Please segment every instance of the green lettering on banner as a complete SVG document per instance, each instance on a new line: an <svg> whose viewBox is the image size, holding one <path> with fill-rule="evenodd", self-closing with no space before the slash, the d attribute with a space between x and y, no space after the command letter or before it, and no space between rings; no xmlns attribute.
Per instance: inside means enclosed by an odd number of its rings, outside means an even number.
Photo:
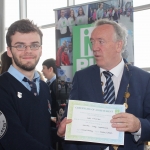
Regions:
<svg viewBox="0 0 150 150"><path fill-rule="evenodd" d="M93 24L89 24L87 25L74 26L73 29L73 76L75 72L79 70L83 69L91 65L95 64L95 61L93 55L92 48L90 40L91 33L93 30L94 29Z"/></svg>
<svg viewBox="0 0 150 150"><path fill-rule="evenodd" d="M90 45L90 49L92 49L91 46L90 37L87 35L89 34L89 30L87 29L85 29L84 34L85 34L84 37L84 48L85 56L88 56L88 48Z"/></svg>

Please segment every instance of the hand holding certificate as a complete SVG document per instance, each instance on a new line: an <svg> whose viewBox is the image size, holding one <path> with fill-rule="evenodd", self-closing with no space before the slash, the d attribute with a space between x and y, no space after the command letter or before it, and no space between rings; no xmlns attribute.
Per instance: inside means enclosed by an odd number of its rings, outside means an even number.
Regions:
<svg viewBox="0 0 150 150"><path fill-rule="evenodd" d="M122 132L116 131L116 129L112 127L110 121L112 118L112 116L116 114L121 112L125 112L125 108L124 105L119 105L105 104L97 103L82 101L70 100L69 103L68 109L68 113L67 117L68 119L72 119L72 123L67 125L65 137L65 141L66 140L83 141L99 143L113 144L122 145L124 144L124 132Z"/></svg>

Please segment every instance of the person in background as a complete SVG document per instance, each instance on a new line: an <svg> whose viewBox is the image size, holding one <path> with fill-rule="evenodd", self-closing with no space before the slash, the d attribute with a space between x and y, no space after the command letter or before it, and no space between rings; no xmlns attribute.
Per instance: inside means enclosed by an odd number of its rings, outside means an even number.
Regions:
<svg viewBox="0 0 150 150"><path fill-rule="evenodd" d="M73 81L72 88L69 99L72 100L79 100L100 103L108 103L114 105L116 104L125 105L126 111L127 112L115 114L110 121L112 127L118 131L125 133L124 138L124 145L119 145L117 150L144 150L144 142L150 141L150 74L147 72L130 64L125 60L123 59L121 54L124 50L127 43L127 29L115 22L101 19L103 20L97 20L95 29L92 31L90 41L91 39L92 48L93 52L96 62L96 64L88 67L75 73ZM82 150L84 149L89 150L114 150L114 145L108 144L85 142L66 141L66 150ZM64 122L63 120L60 124L60 127L58 131L59 137L64 135L65 126L61 126ZM111 82L112 91L109 93L106 92L108 89ZM67 114L67 106L64 115L65 117Z"/></svg>
<svg viewBox="0 0 150 150"><path fill-rule="evenodd" d="M72 42L68 43L68 55L70 63L71 66L73 63L73 56L72 47L72 43L70 43Z"/></svg>
<svg viewBox="0 0 150 150"><path fill-rule="evenodd" d="M109 20L112 20L112 16L113 8L110 8L109 11Z"/></svg>
<svg viewBox="0 0 150 150"><path fill-rule="evenodd" d="M92 16L93 18L93 13L94 13L92 8L90 6L89 11L88 18L88 22L90 25L93 21Z"/></svg>
<svg viewBox="0 0 150 150"><path fill-rule="evenodd" d="M7 130L5 130L5 134L1 134L0 145L0 150L52 150L51 143L52 140L57 139L56 130L52 130L50 122L51 114L51 98L48 87L45 82L41 81L40 77L35 68L41 56L42 52L42 39L43 35L40 29L31 21L26 19L22 19L13 23L8 29L6 36L7 48L7 54L12 60L12 64L9 68L7 72L3 73L0 77L0 94L1 92L0 101L0 111L6 119L3 119L4 123L6 120L5 126L7 126Z"/></svg>
<svg viewBox="0 0 150 150"><path fill-rule="evenodd" d="M62 87L60 81L58 84L58 98L60 98L60 95Z"/></svg>
<svg viewBox="0 0 150 150"><path fill-rule="evenodd" d="M72 83L69 83L69 93L71 91L72 87Z"/></svg>
<svg viewBox="0 0 150 150"><path fill-rule="evenodd" d="M62 51L63 53L65 46L66 48L66 41L64 41L60 47L58 49L56 53L56 66L59 67L61 66L61 59Z"/></svg>
<svg viewBox="0 0 150 150"><path fill-rule="evenodd" d="M42 70L43 74L47 80L46 82L49 88L49 89L51 96L52 100L51 105L51 125L52 127L56 127L56 122L57 118L56 120L58 109L59 111L59 105L57 101L57 89L56 85L57 87L56 71L56 60L52 58L48 59L46 59L42 64L43 69ZM54 142L52 145L53 148L56 149L56 146L57 142Z"/></svg>
<svg viewBox="0 0 150 150"><path fill-rule="evenodd" d="M7 71L12 63L12 62L11 58L7 55L7 51L6 51L2 53L1 58L1 74L2 74Z"/></svg>
<svg viewBox="0 0 150 150"><path fill-rule="evenodd" d="M104 18L109 18L109 9L106 9L104 13Z"/></svg>
<svg viewBox="0 0 150 150"><path fill-rule="evenodd" d="M74 14L74 10L72 8L70 11L70 17L68 19L68 24L70 32L71 37L72 36L73 30L73 26L75 26L75 19L76 19Z"/></svg>
<svg viewBox="0 0 150 150"><path fill-rule="evenodd" d="M66 48L68 47L64 48L64 52L62 52L61 59L62 65L66 66L70 65L70 63L68 55L68 48Z"/></svg>
<svg viewBox="0 0 150 150"><path fill-rule="evenodd" d="M78 16L76 18L76 25L88 24L88 18L85 13L83 9L83 7L79 7L78 12Z"/></svg>
<svg viewBox="0 0 150 150"><path fill-rule="evenodd" d="M68 83L66 81L65 83L64 87L65 85L65 91L67 95L68 89Z"/></svg>
<svg viewBox="0 0 150 150"><path fill-rule="evenodd" d="M117 22L118 24L118 9L114 8L112 14L113 20Z"/></svg>
<svg viewBox="0 0 150 150"><path fill-rule="evenodd" d="M103 3L101 3L100 2L99 7L96 13L96 19L99 20L97 19L102 19L104 14L103 9Z"/></svg>
<svg viewBox="0 0 150 150"><path fill-rule="evenodd" d="M56 93L57 91L57 86L56 71L56 60L52 58L48 59L46 59L42 64L43 68L42 70L43 74L47 80L46 82L49 88L50 93L52 98L51 109L51 113L52 117L56 117L57 116L56 112L58 111L59 105L57 101L57 97L56 99L57 95ZM56 127L56 124L53 124L54 127Z"/></svg>
<svg viewBox="0 0 150 150"><path fill-rule="evenodd" d="M67 30L68 22L67 18L65 16L65 10L60 10L60 14L61 16L59 20L58 21L57 26L57 30L60 30L60 34L64 35L67 34Z"/></svg>
<svg viewBox="0 0 150 150"><path fill-rule="evenodd" d="M96 10L95 8L93 14L92 19L94 23L96 20Z"/></svg>

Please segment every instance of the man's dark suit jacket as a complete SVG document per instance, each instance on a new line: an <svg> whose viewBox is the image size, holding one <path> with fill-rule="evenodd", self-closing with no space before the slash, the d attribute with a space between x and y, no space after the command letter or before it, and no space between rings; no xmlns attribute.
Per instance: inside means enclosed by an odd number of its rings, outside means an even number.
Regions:
<svg viewBox="0 0 150 150"><path fill-rule="evenodd" d="M124 92L125 94L127 86L129 83L129 88L128 90L130 94L130 96L127 101L128 105L128 109L125 112L130 113L136 116L140 120L141 124L141 136L138 142L135 141L134 137L135 136L128 132L125 132L125 136L124 145L119 147L118 150L144 150L144 147L143 142L145 141L149 141L150 139L150 74L136 67L129 65L128 66L128 70L125 66L121 81L120 86L116 100L115 104L123 104L125 101L124 96ZM69 99L73 100L77 100L88 101L93 102L104 103L102 91L100 73L100 69L96 64L85 69L76 72L73 81L73 85L72 90L70 94L70 98ZM72 141L74 142L66 142L65 146L67 150L97 150L104 149L109 145L100 144L85 142L78 142ZM65 117L67 114L67 108L66 106ZM110 145L110 150L112 150L112 148Z"/></svg>

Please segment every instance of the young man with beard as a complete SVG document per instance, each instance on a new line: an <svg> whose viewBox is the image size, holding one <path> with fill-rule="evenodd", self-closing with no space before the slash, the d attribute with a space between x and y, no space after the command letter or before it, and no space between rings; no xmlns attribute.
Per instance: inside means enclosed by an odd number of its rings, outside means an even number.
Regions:
<svg viewBox="0 0 150 150"><path fill-rule="evenodd" d="M8 56L12 58L12 64L6 73L0 76L0 109L1 113L5 116L6 120L4 118L3 121L8 121L7 122L7 130L5 134L0 140L0 150L52 150L51 145L51 140L56 138L56 132L51 130L50 120L51 116L51 99L48 87L44 82L40 80L40 75L34 70L37 64L42 53L42 37L43 35L39 28L32 22L28 20L20 20L13 23L8 29L6 36L7 48L7 52ZM2 125L2 120L0 122ZM51 139L52 133L53 135Z"/></svg>

